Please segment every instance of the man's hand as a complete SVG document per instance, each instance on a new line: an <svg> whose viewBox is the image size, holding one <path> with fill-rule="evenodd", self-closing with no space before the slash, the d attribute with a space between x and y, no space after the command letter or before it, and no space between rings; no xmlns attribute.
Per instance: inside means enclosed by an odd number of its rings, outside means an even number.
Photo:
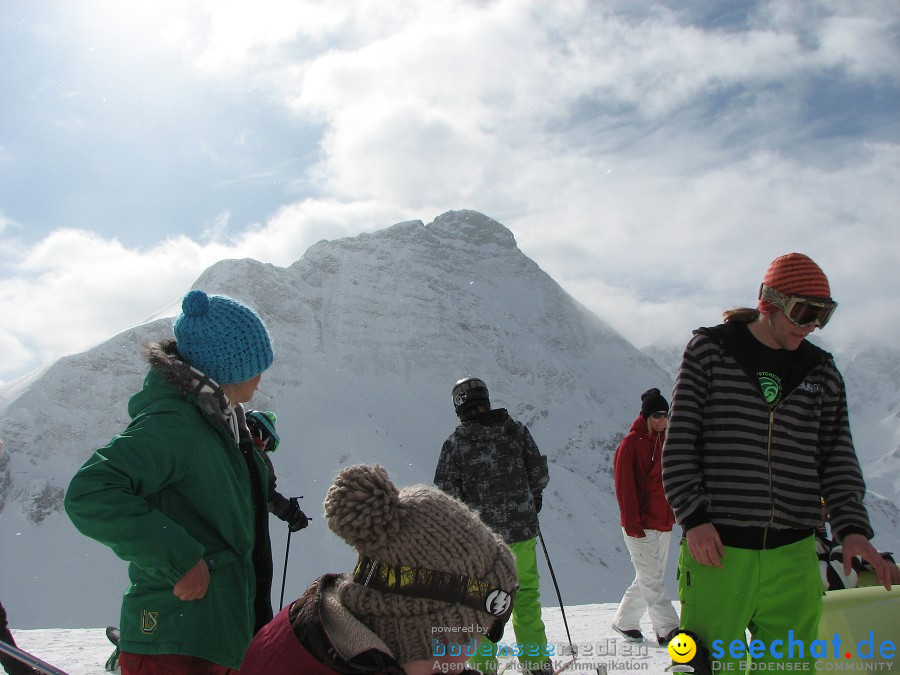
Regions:
<svg viewBox="0 0 900 675"><path fill-rule="evenodd" d="M700 564L717 567L722 567L721 560L724 556L724 549L719 535L713 523L704 523L688 530L686 534L689 550L693 558Z"/></svg>
<svg viewBox="0 0 900 675"><path fill-rule="evenodd" d="M198 563L187 572L184 575L175 585L172 592L182 601L189 601L200 600L205 596L210 580L210 574L205 560L201 559Z"/></svg>
<svg viewBox="0 0 900 675"><path fill-rule="evenodd" d="M874 570L878 583L890 591L892 583L898 583L896 573L900 573L896 565L884 559L881 555L862 534L855 533L846 536L841 541L843 556L844 575L850 575L852 558L857 555L861 556Z"/></svg>

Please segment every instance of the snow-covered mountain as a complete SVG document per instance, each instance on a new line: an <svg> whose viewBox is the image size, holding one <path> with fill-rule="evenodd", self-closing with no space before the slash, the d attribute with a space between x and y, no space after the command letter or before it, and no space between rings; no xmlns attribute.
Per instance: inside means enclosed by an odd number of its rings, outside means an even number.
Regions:
<svg viewBox="0 0 900 675"><path fill-rule="evenodd" d="M351 549L329 532L321 516L323 497L335 473L346 464L375 461L387 466L398 485L431 481L440 446L456 424L450 399L451 385L462 376L479 375L490 385L492 403L526 423L551 463L551 482L545 495L542 529L566 604L617 601L633 575L619 528L611 471L613 451L639 409L639 394L652 385L670 391L672 376L575 301L518 248L510 230L474 210L443 214L428 225L416 220L348 239L319 242L290 267L281 268L251 260L225 260L206 270L193 287L238 298L258 310L270 329L277 357L260 385L272 398L259 395L250 405L276 411L282 443L274 458L282 493L305 496L302 504L314 522L292 537L284 600L298 596L312 578L325 571L351 569L355 559ZM0 595L19 628L78 627L117 623L121 593L126 583L125 566L108 549L78 534L60 508L68 481L87 456L127 424L126 400L140 385L146 369L138 354L141 342L171 335L171 317L138 326L85 353L65 358L39 373L0 388L0 435L7 449L0 459ZM900 551L896 492L887 499L869 497L881 547ZM282 522L271 519L276 571L275 603L277 608L287 532ZM900 456L879 456L885 475L896 475ZM555 593L544 571L543 605L553 605Z"/></svg>
<svg viewBox="0 0 900 675"><path fill-rule="evenodd" d="M881 347L874 348L870 347L862 350L847 359L846 365L838 358L846 383L853 436L864 469L868 490L891 498L895 506L900 506L900 350Z"/></svg>

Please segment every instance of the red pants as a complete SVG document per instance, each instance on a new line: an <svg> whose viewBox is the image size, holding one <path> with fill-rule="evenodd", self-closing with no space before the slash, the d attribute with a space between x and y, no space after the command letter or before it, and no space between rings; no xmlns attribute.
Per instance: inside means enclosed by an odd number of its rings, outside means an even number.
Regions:
<svg viewBox="0 0 900 675"><path fill-rule="evenodd" d="M119 656L119 663L122 675L230 675L239 673L239 671L196 657L185 655L167 654L149 655L121 652Z"/></svg>

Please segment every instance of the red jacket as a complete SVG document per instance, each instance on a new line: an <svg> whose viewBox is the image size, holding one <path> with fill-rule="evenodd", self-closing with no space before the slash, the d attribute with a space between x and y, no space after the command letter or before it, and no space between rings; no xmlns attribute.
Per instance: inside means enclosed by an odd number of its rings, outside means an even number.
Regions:
<svg viewBox="0 0 900 675"><path fill-rule="evenodd" d="M644 529L670 532L676 519L666 500L662 484L661 467L661 456L666 432L657 434L649 432L647 420L639 415L617 449L614 460L615 487L621 515L621 524L628 536L639 538L645 536Z"/></svg>
<svg viewBox="0 0 900 675"><path fill-rule="evenodd" d="M402 675L405 671L393 657L381 650L382 641L343 606L338 598L337 585L346 582L347 575L326 574L313 582L302 597L281 611L252 638L239 671L241 675L339 675L354 674L377 675ZM472 671L463 669L458 675L478 675Z"/></svg>
<svg viewBox="0 0 900 675"><path fill-rule="evenodd" d="M241 675L327 675L362 672L400 675L404 671L391 657L374 647L355 656L355 664L345 661L336 647L346 648L345 644L333 644L330 635L324 628L322 621L322 610L325 595L334 593L339 576L328 574L314 581L300 599L283 609L251 639L240 669ZM343 622L351 621L357 634L365 635L367 631L356 619L345 616Z"/></svg>
<svg viewBox="0 0 900 675"><path fill-rule="evenodd" d="M332 675L339 672L323 664L309 653L299 641L293 632L289 617L289 606L277 614L272 621L261 629L252 640L243 660L240 672L252 675L287 675L304 673L310 675Z"/></svg>

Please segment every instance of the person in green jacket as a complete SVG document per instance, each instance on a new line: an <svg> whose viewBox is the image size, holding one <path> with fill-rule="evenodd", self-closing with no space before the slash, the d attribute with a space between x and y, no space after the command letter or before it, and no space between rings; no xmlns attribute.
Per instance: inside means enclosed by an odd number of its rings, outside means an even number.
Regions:
<svg viewBox="0 0 900 675"><path fill-rule="evenodd" d="M66 512L78 530L107 546L129 563L129 585L122 600L119 664L123 673L225 673L238 668L253 634L272 618L271 596L272 565L267 520L268 475L264 461L254 449L241 404L249 402L274 356L269 335L259 315L233 298L192 290L183 299L182 312L174 323L174 338L145 346L145 354L150 366L142 389L129 400L130 425L103 448L96 450L71 480L65 499Z"/></svg>

